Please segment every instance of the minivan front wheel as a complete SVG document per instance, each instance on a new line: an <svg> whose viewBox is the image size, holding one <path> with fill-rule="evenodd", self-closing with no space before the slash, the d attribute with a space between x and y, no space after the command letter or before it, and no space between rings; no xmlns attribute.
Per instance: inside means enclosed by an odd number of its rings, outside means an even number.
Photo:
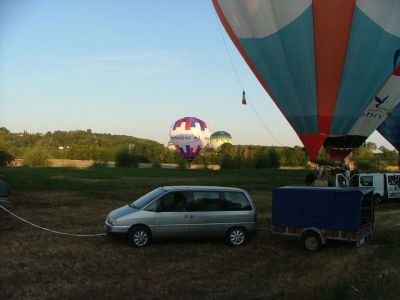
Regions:
<svg viewBox="0 0 400 300"><path fill-rule="evenodd" d="M131 228L128 234L128 242L134 246L139 248L144 247L150 244L151 240L151 234L149 230L145 227L141 226L139 226Z"/></svg>
<svg viewBox="0 0 400 300"><path fill-rule="evenodd" d="M243 228L239 227L235 227L228 230L226 238L227 238L227 242L232 246L237 247L244 245L247 241L247 231Z"/></svg>

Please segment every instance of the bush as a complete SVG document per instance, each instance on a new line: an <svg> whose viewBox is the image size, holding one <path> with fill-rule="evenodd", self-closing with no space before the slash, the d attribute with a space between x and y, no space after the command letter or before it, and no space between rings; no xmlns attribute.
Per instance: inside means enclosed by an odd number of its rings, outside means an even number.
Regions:
<svg viewBox="0 0 400 300"><path fill-rule="evenodd" d="M142 155L140 155L139 154L138 159L140 163L151 163L151 161L146 157Z"/></svg>
<svg viewBox="0 0 400 300"><path fill-rule="evenodd" d="M178 160L177 158L177 163L179 167L179 168L184 169L186 169L188 164L187 160L183 158L183 157L179 155Z"/></svg>
<svg viewBox="0 0 400 300"><path fill-rule="evenodd" d="M108 167L108 162L104 161L97 160L99 161L94 161L92 167L95 168L99 168Z"/></svg>
<svg viewBox="0 0 400 300"><path fill-rule="evenodd" d="M221 168L224 169L234 169L236 166L234 159L230 156L229 155L225 155L222 157L221 164Z"/></svg>
<svg viewBox="0 0 400 300"><path fill-rule="evenodd" d="M158 160L153 160L152 163L152 167L155 168L161 168L161 162Z"/></svg>
<svg viewBox="0 0 400 300"><path fill-rule="evenodd" d="M14 159L14 157L10 154L4 151L0 151L0 166L6 166L10 165L10 164Z"/></svg>
<svg viewBox="0 0 400 300"><path fill-rule="evenodd" d="M130 153L129 150L125 149L127 150L122 150L117 153L116 156L116 166L121 167L138 167L140 158L139 157L136 153Z"/></svg>
<svg viewBox="0 0 400 300"><path fill-rule="evenodd" d="M26 150L23 156L23 164L26 166L49 166L49 157L48 153L46 149L39 146L35 146L37 147L30 148Z"/></svg>

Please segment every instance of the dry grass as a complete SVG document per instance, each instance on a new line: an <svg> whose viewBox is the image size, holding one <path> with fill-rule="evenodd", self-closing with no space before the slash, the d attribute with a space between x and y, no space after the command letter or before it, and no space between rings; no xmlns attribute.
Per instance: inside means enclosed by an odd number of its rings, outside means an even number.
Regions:
<svg viewBox="0 0 400 300"><path fill-rule="evenodd" d="M282 237L271 236L265 231L259 232L246 247L233 250L220 240L186 240L160 241L145 249L130 248L124 241L103 236L95 238L78 238L52 235L18 222L12 231L0 231L0 299L217 299L398 299L400 295L400 254L400 205L395 203L379 207L376 212L376 232L373 240L359 248L347 243L331 242L320 252L310 253L304 250L298 241ZM160 182L165 183L235 185L247 188L255 200L258 208L260 221L264 222L271 209L271 185L268 178L272 173L274 184L300 183L305 172L297 171L287 172L273 171L262 173L243 172L214 174L206 171L196 171L194 176L186 171L163 171L156 176L148 170L132 174L106 174L66 170L44 171L39 175L28 169L21 169L7 174L14 189L13 199L16 213L38 224L63 231L79 233L94 233L103 232L102 226L106 215L109 211L126 203ZM30 189L23 176L29 176L33 185Z"/></svg>

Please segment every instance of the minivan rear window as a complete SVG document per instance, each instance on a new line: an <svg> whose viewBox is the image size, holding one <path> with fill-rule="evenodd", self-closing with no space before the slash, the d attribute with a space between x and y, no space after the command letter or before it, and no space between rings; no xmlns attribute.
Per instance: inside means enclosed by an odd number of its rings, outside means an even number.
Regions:
<svg viewBox="0 0 400 300"><path fill-rule="evenodd" d="M233 211L242 210L250 210L252 209L250 204L249 201L244 193L240 192L224 192L224 206L223 210Z"/></svg>
<svg viewBox="0 0 400 300"><path fill-rule="evenodd" d="M220 199L219 192L209 191L205 191L207 192L193 192L193 200L192 211L221 211L223 206L222 204L222 200Z"/></svg>

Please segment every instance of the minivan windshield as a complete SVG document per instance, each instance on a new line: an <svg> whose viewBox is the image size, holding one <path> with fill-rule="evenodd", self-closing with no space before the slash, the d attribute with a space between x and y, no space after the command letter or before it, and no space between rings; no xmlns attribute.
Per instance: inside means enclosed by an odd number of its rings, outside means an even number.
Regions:
<svg viewBox="0 0 400 300"><path fill-rule="evenodd" d="M151 201L163 194L165 192L163 188L161 187L158 188L148 193L131 203L128 205L134 208L141 209Z"/></svg>

